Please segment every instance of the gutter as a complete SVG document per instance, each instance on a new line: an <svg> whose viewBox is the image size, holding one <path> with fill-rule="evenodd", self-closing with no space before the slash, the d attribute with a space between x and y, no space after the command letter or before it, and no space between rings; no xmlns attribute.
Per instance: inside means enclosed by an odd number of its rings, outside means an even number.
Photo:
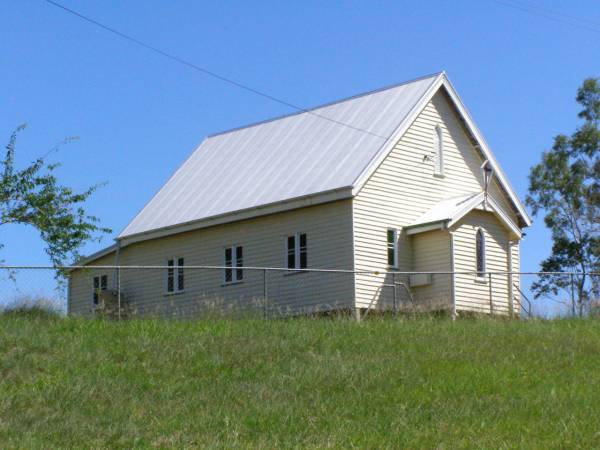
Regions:
<svg viewBox="0 0 600 450"><path fill-rule="evenodd" d="M117 244L115 243L90 255L86 257L83 257L75 261L69 268L65 269L65 272L70 273L78 267L85 266L86 264L111 253L117 249Z"/></svg>
<svg viewBox="0 0 600 450"><path fill-rule="evenodd" d="M347 186L293 198L256 206L235 211L228 212L190 221L162 227L127 235L120 235L115 240L125 246L137 242L179 233L237 221L249 219L313 205L326 203L343 199L352 198L352 186Z"/></svg>

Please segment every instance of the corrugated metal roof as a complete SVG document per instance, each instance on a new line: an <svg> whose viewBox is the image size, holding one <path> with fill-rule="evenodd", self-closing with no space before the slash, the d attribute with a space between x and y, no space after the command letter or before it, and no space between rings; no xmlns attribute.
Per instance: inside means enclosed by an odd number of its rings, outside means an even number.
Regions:
<svg viewBox="0 0 600 450"><path fill-rule="evenodd" d="M275 203L352 186L383 146L387 139L403 122L440 75L436 74L315 108L309 111L290 115L207 137L186 161L120 234L119 238Z"/></svg>

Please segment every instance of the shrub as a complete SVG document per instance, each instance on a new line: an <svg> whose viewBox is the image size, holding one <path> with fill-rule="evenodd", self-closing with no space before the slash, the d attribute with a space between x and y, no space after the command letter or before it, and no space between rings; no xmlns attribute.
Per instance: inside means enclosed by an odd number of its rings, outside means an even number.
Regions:
<svg viewBox="0 0 600 450"><path fill-rule="evenodd" d="M62 314L61 309L56 302L48 298L40 296L21 296L14 299L0 309L0 314L4 316L22 317L43 319L50 318L59 318Z"/></svg>

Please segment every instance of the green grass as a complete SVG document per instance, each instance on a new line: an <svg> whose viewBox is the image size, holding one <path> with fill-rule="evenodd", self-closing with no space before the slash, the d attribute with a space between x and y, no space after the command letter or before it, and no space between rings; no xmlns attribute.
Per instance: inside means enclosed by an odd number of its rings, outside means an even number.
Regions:
<svg viewBox="0 0 600 450"><path fill-rule="evenodd" d="M596 448L600 443L600 320L513 321L424 319L399 321L374 319L358 324L348 320L309 319L267 322L258 320L184 322L144 320L116 322L11 315L0 317L0 448L167 447L265 448L278 447L329 448Z"/></svg>

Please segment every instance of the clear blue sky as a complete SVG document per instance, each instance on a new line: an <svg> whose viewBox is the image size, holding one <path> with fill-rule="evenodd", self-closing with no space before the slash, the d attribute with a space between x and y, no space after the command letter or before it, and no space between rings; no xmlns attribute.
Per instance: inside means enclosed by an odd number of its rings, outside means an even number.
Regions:
<svg viewBox="0 0 600 450"><path fill-rule="evenodd" d="M576 2L520 0L520 4L536 9L537 15L491 0L466 1L288 2L104 1L100 2L61 0L64 5L199 65L303 107L310 106L445 69L522 199L526 192L528 171L559 132L571 132L577 124L575 91L585 77L600 75L600 4L594 0ZM64 183L81 189L98 182L108 182L86 206L116 233L123 228L205 135L291 111L290 109L191 70L83 22L41 0L4 0L0 48L1 68L0 136L5 142L16 125L27 121L28 129L18 139L18 159L24 163L39 156L64 137L78 135L81 140L64 148L51 159L64 163L59 175ZM7 244L0 257L10 264L49 263L35 231L17 227L2 227L2 241ZM522 243L522 270L534 270L550 250L549 236L539 218ZM113 234L82 249L88 254L112 242ZM557 22L546 17L552 14L537 8L551 9L562 13ZM587 22L567 18L576 15Z"/></svg>

